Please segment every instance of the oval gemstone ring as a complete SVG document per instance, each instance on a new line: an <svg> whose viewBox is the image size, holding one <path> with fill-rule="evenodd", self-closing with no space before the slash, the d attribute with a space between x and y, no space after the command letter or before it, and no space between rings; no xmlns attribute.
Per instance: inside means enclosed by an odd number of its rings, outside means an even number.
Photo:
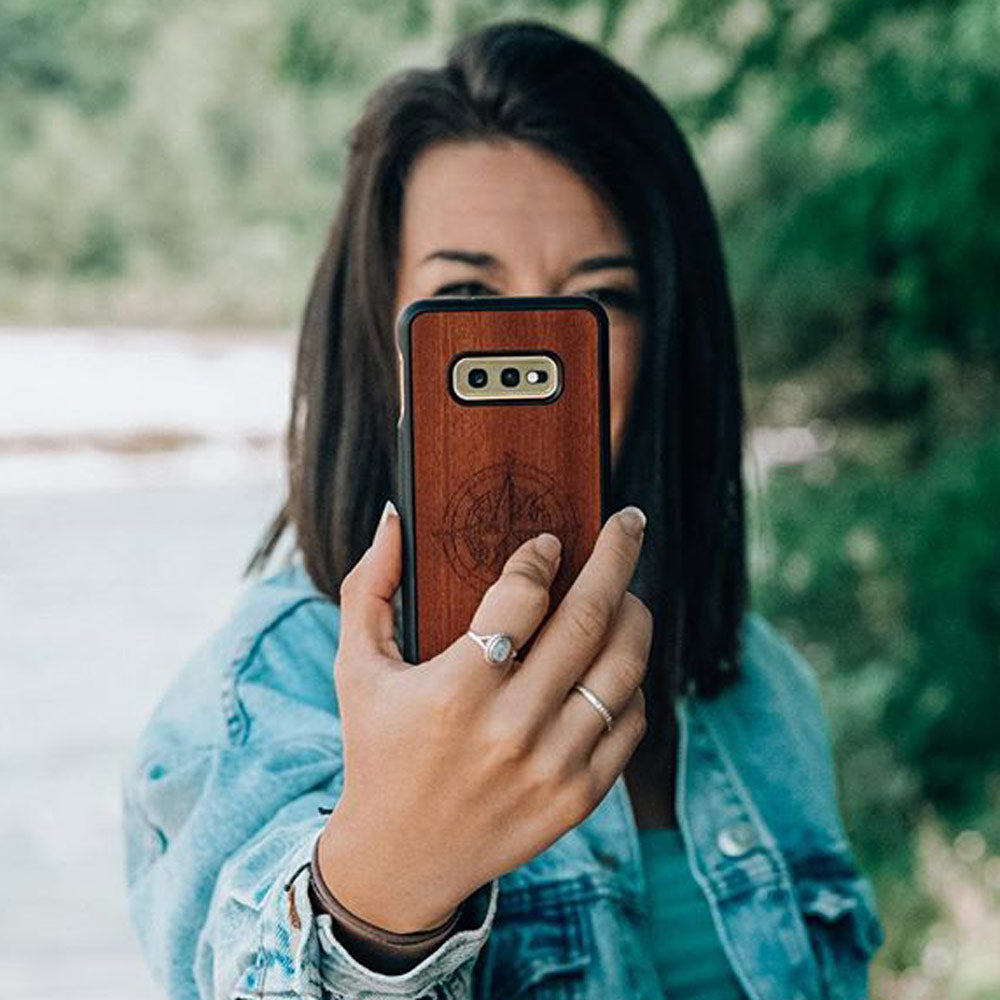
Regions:
<svg viewBox="0 0 1000 1000"><path fill-rule="evenodd" d="M465 634L477 643L482 648L485 660L492 663L502 663L512 656L516 657L512 636L506 633L497 633L481 635L470 630Z"/></svg>

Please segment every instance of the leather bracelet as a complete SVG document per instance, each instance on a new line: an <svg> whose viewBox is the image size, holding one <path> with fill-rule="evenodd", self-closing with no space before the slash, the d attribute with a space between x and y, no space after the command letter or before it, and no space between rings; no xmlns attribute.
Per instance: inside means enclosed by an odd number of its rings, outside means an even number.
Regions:
<svg viewBox="0 0 1000 1000"><path fill-rule="evenodd" d="M313 845L310 865L309 886L314 899L328 912L366 942L374 942L391 947L392 951L401 955L411 953L428 953L431 942L440 943L453 931L461 916L466 902L461 903L450 918L438 926L424 930L409 932L395 932L375 925L355 914L338 901L322 878L319 862L319 835Z"/></svg>

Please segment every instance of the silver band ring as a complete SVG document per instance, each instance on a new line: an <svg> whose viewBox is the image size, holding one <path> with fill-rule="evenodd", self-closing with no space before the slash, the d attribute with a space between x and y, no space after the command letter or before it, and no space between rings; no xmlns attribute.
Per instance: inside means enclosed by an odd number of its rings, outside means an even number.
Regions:
<svg viewBox="0 0 1000 1000"><path fill-rule="evenodd" d="M578 682L573 684L573 690L578 691L595 709L601 716L609 733L612 729L614 717L603 701L590 689L581 683Z"/></svg>
<svg viewBox="0 0 1000 1000"><path fill-rule="evenodd" d="M517 651L514 647L513 637L506 633L478 634L470 630L465 634L477 643L482 648L484 657L489 663L504 663L508 658L516 659Z"/></svg>

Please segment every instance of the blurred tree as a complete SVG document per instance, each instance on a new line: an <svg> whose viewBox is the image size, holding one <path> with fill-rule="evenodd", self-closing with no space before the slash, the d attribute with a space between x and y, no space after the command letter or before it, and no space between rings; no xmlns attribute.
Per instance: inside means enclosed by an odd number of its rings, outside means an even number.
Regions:
<svg viewBox="0 0 1000 1000"><path fill-rule="evenodd" d="M127 98L137 56L146 40L152 15L136 5L118 0L74 0L70 2L8 0L0 9L0 94L9 112L18 108L17 97L54 95L89 114L111 110Z"/></svg>
<svg viewBox="0 0 1000 1000"><path fill-rule="evenodd" d="M813 470L786 470L768 492L779 551L812 567L809 582L779 574L762 581L761 599L771 613L798 620L800 634L829 644L837 668L851 673L873 663L892 672L880 721L900 760L920 776L917 792L958 818L985 792L984 770L1000 768L1000 746L992 706L1000 692L997 645L1000 634L1000 539L990 515L997 500L1000 344L1000 248L1000 20L993 2L703 2L685 3L650 35L663 46L679 31L726 55L727 71L703 94L691 94L681 106L696 135L709 144L714 131L750 121L742 144L741 185L722 192L723 230L728 240L750 374L761 389L793 377L807 388L789 422L820 418L837 431L836 445Z"/></svg>

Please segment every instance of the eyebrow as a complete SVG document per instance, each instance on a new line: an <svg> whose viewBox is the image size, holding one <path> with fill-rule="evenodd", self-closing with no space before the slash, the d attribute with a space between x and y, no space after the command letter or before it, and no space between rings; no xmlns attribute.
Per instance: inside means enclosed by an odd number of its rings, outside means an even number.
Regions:
<svg viewBox="0 0 1000 1000"><path fill-rule="evenodd" d="M487 252L476 252L457 249L440 249L429 254L419 263L422 265L436 259L454 261L488 269L495 269L502 266L497 258ZM583 259L575 264L567 276L613 268L638 267L637 259L633 256L626 254L601 255Z"/></svg>

